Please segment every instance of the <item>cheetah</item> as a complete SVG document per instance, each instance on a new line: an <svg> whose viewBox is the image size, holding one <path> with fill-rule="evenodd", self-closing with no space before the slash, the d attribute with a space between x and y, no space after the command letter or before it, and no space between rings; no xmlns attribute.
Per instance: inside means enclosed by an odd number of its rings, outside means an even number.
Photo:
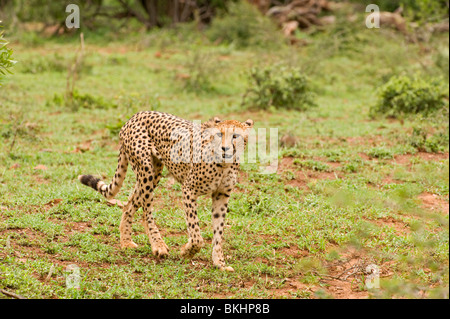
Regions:
<svg viewBox="0 0 450 319"><path fill-rule="evenodd" d="M142 222L150 242L153 254L158 257L168 256L168 248L161 236L152 214L153 192L161 177L162 168L165 166L174 179L181 184L183 206L188 234L188 242L181 247L181 257L190 258L200 251L204 244L200 231L197 209L197 197L208 194L212 199L212 217L213 237L212 260L215 267L227 271L235 271L232 267L226 266L222 247L224 232L224 226L230 195L237 181L237 176L243 152L254 124L253 120L249 119L242 123L235 120L221 120L217 117L201 125L166 113L145 110L134 115L124 124L119 134L120 146L117 169L110 185L91 175L82 175L78 177L81 183L94 189L108 199L113 198L119 191L123 183L129 162L136 177L136 183L123 210L120 226L120 244L122 248L134 248L138 246L132 241L132 222L134 213L142 206L143 212Z"/></svg>

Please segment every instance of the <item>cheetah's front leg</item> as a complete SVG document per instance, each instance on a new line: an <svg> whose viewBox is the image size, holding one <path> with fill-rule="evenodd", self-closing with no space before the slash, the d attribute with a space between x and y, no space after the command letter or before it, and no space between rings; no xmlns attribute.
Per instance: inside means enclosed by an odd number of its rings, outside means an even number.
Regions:
<svg viewBox="0 0 450 319"><path fill-rule="evenodd" d="M196 197L192 195L191 191L187 188L183 188L183 205L185 212L185 217L189 236L188 243L182 246L181 251L181 255L185 257L190 258L194 256L203 247L204 243L203 239L200 232L198 216L197 215L197 206Z"/></svg>
<svg viewBox="0 0 450 319"><path fill-rule="evenodd" d="M229 195L221 193L217 193L212 195L212 211L213 233L213 244L212 257L214 265L221 270L230 271L235 271L231 266L225 266L225 264L222 246L224 226L228 203Z"/></svg>

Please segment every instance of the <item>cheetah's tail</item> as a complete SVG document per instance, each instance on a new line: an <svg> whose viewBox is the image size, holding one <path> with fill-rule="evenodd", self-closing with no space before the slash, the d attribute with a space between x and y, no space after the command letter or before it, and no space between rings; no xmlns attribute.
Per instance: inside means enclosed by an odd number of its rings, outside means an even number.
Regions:
<svg viewBox="0 0 450 319"><path fill-rule="evenodd" d="M107 185L106 183L95 177L91 175L79 175L78 178L82 184L88 186L101 193L105 198L109 199L113 198L118 193L121 188L126 175L128 164L128 160L126 155L121 150L119 157L117 168L111 184Z"/></svg>

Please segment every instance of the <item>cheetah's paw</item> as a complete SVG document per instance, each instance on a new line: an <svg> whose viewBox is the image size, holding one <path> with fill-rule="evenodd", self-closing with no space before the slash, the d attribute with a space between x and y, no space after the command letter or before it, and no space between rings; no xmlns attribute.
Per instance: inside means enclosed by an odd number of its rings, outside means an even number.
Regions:
<svg viewBox="0 0 450 319"><path fill-rule="evenodd" d="M153 245L152 246L152 253L157 257L164 257L168 255L168 246L163 242L159 242Z"/></svg>
<svg viewBox="0 0 450 319"><path fill-rule="evenodd" d="M230 266L216 266L219 270L229 272L233 272L235 271L234 268L233 268Z"/></svg>
<svg viewBox="0 0 450 319"><path fill-rule="evenodd" d="M121 247L122 249L131 248L137 248L138 246L137 244L132 241L125 241L127 242L123 241L125 242L121 242Z"/></svg>
<svg viewBox="0 0 450 319"><path fill-rule="evenodd" d="M180 253L182 257L188 258L192 258L194 255L200 251L201 247L195 246L189 243L187 243L181 247Z"/></svg>

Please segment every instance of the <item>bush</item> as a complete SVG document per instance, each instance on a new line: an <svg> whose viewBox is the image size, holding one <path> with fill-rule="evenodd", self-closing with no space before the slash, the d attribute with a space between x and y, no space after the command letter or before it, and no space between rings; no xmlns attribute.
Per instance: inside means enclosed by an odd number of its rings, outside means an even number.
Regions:
<svg viewBox="0 0 450 319"><path fill-rule="evenodd" d="M379 146L381 147L374 147L370 149L367 151L367 155L372 158L385 159L389 159L393 158L393 154L392 151L384 146Z"/></svg>
<svg viewBox="0 0 450 319"><path fill-rule="evenodd" d="M378 100L376 104L372 106L370 112L372 117L379 114L395 118L402 118L409 114L429 114L442 109L448 104L448 90L441 79L435 78L427 80L417 75L413 77L401 76L394 76L384 85L378 89Z"/></svg>
<svg viewBox="0 0 450 319"><path fill-rule="evenodd" d="M417 149L418 151L435 153L448 150L449 142L449 124L448 119L449 113L448 108L445 108L438 112L434 113L432 117L428 117L418 116L413 123L412 132L406 139L406 143Z"/></svg>
<svg viewBox="0 0 450 319"><path fill-rule="evenodd" d="M267 17L261 14L256 7L245 1L239 1L235 3L233 2L228 5L228 11L224 15L214 18L207 34L210 40L223 42L229 44L233 44L239 47L258 46L262 47L273 46L277 46L282 44L282 36L273 22Z"/></svg>
<svg viewBox="0 0 450 319"><path fill-rule="evenodd" d="M306 110L316 105L315 100L315 94L312 92L308 78L297 68L288 68L284 66L275 66L264 68L252 68L249 74L249 79L250 85L243 97L243 104L252 107L263 109L267 109L271 107L301 110Z"/></svg>
<svg viewBox="0 0 450 319"><path fill-rule="evenodd" d="M302 161L298 159L295 159L293 162L294 165L298 165L303 168L310 169L314 171L323 172L327 172L331 171L331 168L326 164L318 161L312 160L306 160Z"/></svg>
<svg viewBox="0 0 450 319"><path fill-rule="evenodd" d="M448 143L448 135L446 140L444 135L436 135L428 136L430 135L427 129L420 126L415 126L411 135L409 138L409 144L415 148L419 151L432 153L436 153L443 150L442 145Z"/></svg>
<svg viewBox="0 0 450 319"><path fill-rule="evenodd" d="M11 49L6 46L8 43L3 37L3 31L0 31L0 87L1 85L1 81L5 74L10 72L9 68L10 69L15 63L15 62L12 58L12 53L13 53L12 49Z"/></svg>
<svg viewBox="0 0 450 319"><path fill-rule="evenodd" d="M212 54L207 52L194 51L189 55L187 60L184 64L187 74L177 75L177 77L183 81L184 88L188 91L197 93L212 92L214 91L213 80L214 76L216 75L220 68L219 64Z"/></svg>
<svg viewBox="0 0 450 319"><path fill-rule="evenodd" d="M449 48L447 47L445 48L441 48L437 54L435 58L435 63L436 67L440 70L447 80L449 79Z"/></svg>
<svg viewBox="0 0 450 319"><path fill-rule="evenodd" d="M74 92L69 96L55 94L52 100L46 104L49 105L65 106L69 108L73 111L77 111L81 108L90 109L104 109L117 108L116 104L106 99L101 96L95 96L88 94L84 94L80 93L75 89Z"/></svg>
<svg viewBox="0 0 450 319"><path fill-rule="evenodd" d="M62 57L56 54L52 57L48 57L40 55L34 56L28 60L24 61L22 68L19 70L23 73L30 73L35 74L47 72L66 72L68 68L68 62Z"/></svg>
<svg viewBox="0 0 450 319"><path fill-rule="evenodd" d="M408 19L419 22L423 22L437 20L448 17L448 1L424 0L380 0L376 1L370 0L352 0L352 2L356 2L360 5L366 6L370 4L376 3L379 7L381 11L388 11L392 12L400 7L404 8L404 14Z"/></svg>

